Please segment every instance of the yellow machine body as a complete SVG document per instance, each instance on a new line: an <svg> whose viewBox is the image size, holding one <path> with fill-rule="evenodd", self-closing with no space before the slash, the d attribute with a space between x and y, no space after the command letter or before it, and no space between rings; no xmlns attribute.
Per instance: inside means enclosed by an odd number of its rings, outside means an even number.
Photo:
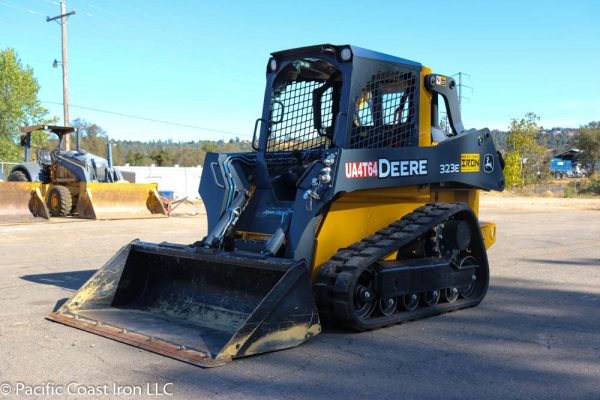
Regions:
<svg viewBox="0 0 600 400"><path fill-rule="evenodd" d="M320 267L335 254L338 250L358 241L410 213L419 207L431 202L464 202L478 214L479 196L479 190L463 190L431 191L429 187L410 186L399 188L364 190L345 194L335 201L323 220L315 237L315 251L314 262L312 266L312 278L315 279ZM496 239L495 224L491 222L481 222L480 226L486 248L492 247Z"/></svg>

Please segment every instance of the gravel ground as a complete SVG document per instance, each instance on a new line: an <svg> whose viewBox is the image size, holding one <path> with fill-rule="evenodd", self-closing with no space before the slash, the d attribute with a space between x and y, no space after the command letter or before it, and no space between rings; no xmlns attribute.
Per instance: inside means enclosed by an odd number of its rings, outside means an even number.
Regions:
<svg viewBox="0 0 600 400"><path fill-rule="evenodd" d="M24 397L29 387L42 384L46 394L58 393L62 384L81 391L95 385L91 398L135 398L138 390L145 395L165 390L178 398L369 399L421 399L600 398L600 214L598 205L548 205L546 199L529 198L518 201L485 196L482 201L482 219L498 222L498 243L489 251L491 282L489 294L479 307L407 324L360 334L328 330L298 348L238 360L222 368L203 369L44 320L59 300L70 296L86 279L125 243L137 237L147 241L189 243L201 238L206 230L204 215L181 214L172 218L119 221L70 221L39 224L0 226L0 393L11 388L10 397Z"/></svg>

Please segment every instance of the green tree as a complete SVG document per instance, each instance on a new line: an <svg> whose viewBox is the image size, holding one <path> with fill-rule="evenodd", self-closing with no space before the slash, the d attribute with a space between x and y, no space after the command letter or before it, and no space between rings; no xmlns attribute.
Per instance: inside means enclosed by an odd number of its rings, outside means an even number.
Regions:
<svg viewBox="0 0 600 400"><path fill-rule="evenodd" d="M135 151L129 151L126 156L125 161L126 163L132 166L140 166L149 165L150 161L148 157L146 157L144 153L139 152Z"/></svg>
<svg viewBox="0 0 600 400"><path fill-rule="evenodd" d="M176 154L166 149L161 149L157 151L152 151L149 156L154 162L156 166L172 166L176 163L173 161L178 159Z"/></svg>
<svg viewBox="0 0 600 400"><path fill-rule="evenodd" d="M85 119L78 118L71 122L71 125L78 128L81 140L81 148L92 154L102 157L106 157L106 152L108 140L106 132L102 127L95 123L86 121Z"/></svg>
<svg viewBox="0 0 600 400"><path fill-rule="evenodd" d="M542 128L538 125L539 117L534 113L530 112L520 119L514 119L510 122L508 135L506 139L507 150L506 157L507 162L504 171L507 187L521 186L533 183L543 175L547 175L547 169L544 163L547 149L537 143Z"/></svg>
<svg viewBox="0 0 600 400"><path fill-rule="evenodd" d="M510 188L516 186L522 186L524 183L522 176L523 165L521 156L516 152L512 152L508 151L505 160L505 167L503 171L507 187Z"/></svg>
<svg viewBox="0 0 600 400"><path fill-rule="evenodd" d="M578 149L582 150L583 152L579 158L583 162L593 165L594 161L600 161L600 121L595 121L581 127L578 131L575 137L575 143ZM591 168L589 172L593 172L593 168Z"/></svg>
<svg viewBox="0 0 600 400"><path fill-rule="evenodd" d="M38 96L40 86L34 75L31 66L23 67L14 49L6 48L0 52L0 160L7 161L21 161L22 153L17 143L20 134L19 130L20 126L48 123L52 121L47 118L48 110L41 106ZM43 133L34 135L34 146L42 146L47 137Z"/></svg>
<svg viewBox="0 0 600 400"><path fill-rule="evenodd" d="M207 142L202 145L202 150L205 152L217 152L219 148L219 147L216 143L212 142Z"/></svg>

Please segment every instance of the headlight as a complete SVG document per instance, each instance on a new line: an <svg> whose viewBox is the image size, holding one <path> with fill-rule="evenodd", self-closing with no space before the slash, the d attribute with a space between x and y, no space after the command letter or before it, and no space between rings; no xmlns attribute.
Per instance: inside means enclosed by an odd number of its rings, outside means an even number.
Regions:
<svg viewBox="0 0 600 400"><path fill-rule="evenodd" d="M275 58L271 58L270 62L269 63L269 67L272 72L275 72L277 69L277 62Z"/></svg>
<svg viewBox="0 0 600 400"><path fill-rule="evenodd" d="M349 62L352 57L352 53L350 49L351 48L345 47L341 50L340 55L341 60L347 62L348 60Z"/></svg>

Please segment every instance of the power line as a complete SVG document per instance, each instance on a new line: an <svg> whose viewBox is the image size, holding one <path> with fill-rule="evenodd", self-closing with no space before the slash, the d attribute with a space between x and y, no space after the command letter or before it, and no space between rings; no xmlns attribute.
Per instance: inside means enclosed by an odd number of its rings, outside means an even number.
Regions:
<svg viewBox="0 0 600 400"><path fill-rule="evenodd" d="M164 51L155 51L144 47L136 46L107 34L107 32L113 32L115 29L99 29L92 31L82 28L80 25L76 24L70 27L82 31L94 37L103 36L109 40L131 49L143 52L154 57L163 59L212 75L227 75L227 79L237 81L243 84L248 84L248 80L239 76L240 73L254 80L263 78L259 75L254 74L240 68L214 60L208 65L223 67L221 68L208 68L185 61L180 57L172 57L164 53L166 51L176 49L181 54L186 54L188 50L179 48L171 43L167 44L159 44L153 41L153 47L157 46L166 50ZM104 9L82 0L80 0L83 4L102 12L121 19L121 20L134 22L138 25L157 32L162 32L156 28L150 27L145 23L136 21L111 11ZM82 14L92 19L113 27L118 27L121 29L126 26L131 25L131 23L119 24L91 14L84 11ZM0 2L0 6L15 9L27 13L37 15L44 15L32 9L25 9L13 5ZM226 73L221 69L224 68L237 72L237 74ZM60 4L50 0L40 0L49 4Z"/></svg>
<svg viewBox="0 0 600 400"><path fill-rule="evenodd" d="M470 98L464 96L463 93L463 88L471 89L471 93L473 91L473 87L467 85L463 83L463 76L471 77L472 76L463 72L459 72L459 73L453 75L453 76L457 76L457 74L459 79L458 86L459 108L462 112L462 101L463 99L470 100Z"/></svg>
<svg viewBox="0 0 600 400"><path fill-rule="evenodd" d="M250 137L250 134L244 134L236 132L221 130L210 128L193 125L184 124L170 121L162 120L155 119L146 117L127 114L114 111L104 110L91 107L82 106L70 104L70 107L86 110L109 114L115 115L127 118L142 120L158 123L167 124L173 126L183 127L193 129L236 136L246 137ZM59 102L47 101L40 101L43 103L48 104L63 105Z"/></svg>
<svg viewBox="0 0 600 400"><path fill-rule="evenodd" d="M25 9L12 5L13 4L0 3L0 5L5 6L5 7L14 9L31 14L44 16L43 15L43 14L31 9Z"/></svg>
<svg viewBox="0 0 600 400"><path fill-rule="evenodd" d="M61 14L54 17L46 17L46 22L56 21L60 20L61 32L62 62L61 62L63 86L63 102L64 124L65 126L69 126L70 117L69 119L68 98L68 74L67 51L67 32L66 28L67 22L67 18L76 14L75 9L68 13L66 10L66 5L65 0L60 0L60 8ZM65 142L65 150L70 150L70 138L67 134ZM55 60L54 64L56 65L57 61Z"/></svg>

